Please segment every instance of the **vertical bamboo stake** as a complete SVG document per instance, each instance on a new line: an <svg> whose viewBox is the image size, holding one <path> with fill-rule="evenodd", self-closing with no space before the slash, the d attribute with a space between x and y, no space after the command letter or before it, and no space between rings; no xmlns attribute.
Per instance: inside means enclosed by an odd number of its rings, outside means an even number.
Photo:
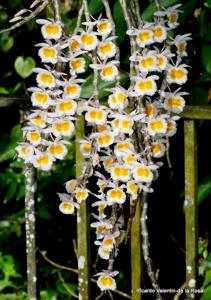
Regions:
<svg viewBox="0 0 211 300"><path fill-rule="evenodd" d="M37 278L36 255L36 241L35 236L36 232L35 225L36 220L35 217L35 195L36 183L35 170L32 164L28 163L25 166L25 173L24 171L25 177L25 220L26 242L27 268L27 282L28 300L38 300L37 289Z"/></svg>
<svg viewBox="0 0 211 300"><path fill-rule="evenodd" d="M195 125L193 120L184 121L185 155L185 204L184 202L185 210L186 234L186 280L188 288L186 291L186 300L195 299L195 294L190 290L196 288L197 270L197 253L198 255L197 246L198 242L197 223L197 155L196 146L197 148L196 139L196 132Z"/></svg>
<svg viewBox="0 0 211 300"><path fill-rule="evenodd" d="M90 299L90 281L89 258L89 246L90 242L89 235L89 223L88 206L87 200L80 203L80 209L77 210L77 244L78 266L79 273L78 275L79 295L79 299L87 300ZM76 122L76 140L83 138L84 134L84 118L82 115ZM83 156L80 153L79 147L79 143L76 143L76 163L79 164L83 162L84 160ZM82 173L82 169L80 165L76 165L76 177L78 178Z"/></svg>
<svg viewBox="0 0 211 300"><path fill-rule="evenodd" d="M143 267L142 258L141 237L141 225L140 221L141 217L141 199L139 199L136 208L136 213L132 223L131 232L131 277L132 283L131 281L132 289L132 300L140 300L142 299L142 295L139 290L142 286L142 265Z"/></svg>

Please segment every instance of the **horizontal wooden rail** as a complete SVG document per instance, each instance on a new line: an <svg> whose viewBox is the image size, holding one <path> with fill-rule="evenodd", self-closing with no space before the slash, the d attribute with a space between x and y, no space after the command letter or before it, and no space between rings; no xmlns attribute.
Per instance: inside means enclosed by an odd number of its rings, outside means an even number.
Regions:
<svg viewBox="0 0 211 300"><path fill-rule="evenodd" d="M207 105L187 105L184 110L180 115L182 118L189 119L209 120L211 120L211 106ZM31 106L30 98L26 96L15 97L11 96L1 96L0 94L0 107L15 106L22 107L26 107L27 108Z"/></svg>
<svg viewBox="0 0 211 300"><path fill-rule="evenodd" d="M182 114L181 115L182 118L189 119L207 120L211 120L211 106L205 105L200 106L198 105L191 106L187 105L184 110Z"/></svg>
<svg viewBox="0 0 211 300"><path fill-rule="evenodd" d="M16 97L10 96L6 96L6 95L4 96L0 96L0 107L6 107L13 106L23 108L29 108L31 105L30 98L26 96Z"/></svg>

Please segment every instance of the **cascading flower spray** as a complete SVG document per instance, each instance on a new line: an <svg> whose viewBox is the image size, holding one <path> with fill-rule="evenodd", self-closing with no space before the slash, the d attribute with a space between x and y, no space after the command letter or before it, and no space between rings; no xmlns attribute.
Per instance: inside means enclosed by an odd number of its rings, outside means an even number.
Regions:
<svg viewBox="0 0 211 300"><path fill-rule="evenodd" d="M98 247L98 256L107 262L107 268L98 274L97 284L102 292L116 289L115 276L119 273L113 270L114 261L119 249L119 245L128 237L132 220L135 214L135 209L141 194L145 195L153 191L151 184L158 176L158 170L162 164L158 159L164 156L168 139L176 133L176 122L185 105L184 96L188 94L180 89L187 80L187 65L182 63L182 59L187 55L186 48L187 41L191 39L189 34L181 35L172 38L169 31L179 26L178 19L180 4L167 9L158 10L155 14L153 22L145 22L138 17L139 23L131 19L125 0L120 1L128 27L127 33L131 43L130 70L130 85L128 90L120 85L120 65L119 50L116 42L115 29L108 2L104 0L107 18L90 19L86 0L83 0L83 8L86 20L69 39L63 35L63 26L60 20L36 20L41 26L41 31L45 41L37 45L39 49L38 54L45 65L41 68L35 68L37 87L30 88L32 104L36 108L27 118L27 124L23 129L25 133L25 141L17 147L19 155L27 162L32 162L35 167L46 171L51 169L53 162L57 159L64 159L67 152L68 141L64 137L70 137L74 132L74 123L78 115L83 114L87 125L91 130L90 134L79 141L80 145L80 151L86 160L81 177L66 182L66 193L58 194L61 201L59 207L60 211L65 214L73 214L82 201L87 201L89 195L93 196L96 201L91 204L98 212L92 216L97 220L90 225L96 230L96 239L95 243ZM86 70L85 54L91 61L89 67L94 72L93 93L92 97L86 101L80 98L82 79L77 77ZM143 201L142 226L144 257L147 264L149 275L154 288L158 287L151 265L148 248L148 236L146 225L147 201ZM115 87L106 90L109 94L106 104L99 102L99 79L109 82L116 82ZM93 193L87 186L88 180L93 174L97 179L98 193ZM129 203L131 208L130 214L126 221L124 209ZM64 71L68 64L69 74ZM157 299L162 299L158 292ZM69 52L64 50L69 47Z"/></svg>

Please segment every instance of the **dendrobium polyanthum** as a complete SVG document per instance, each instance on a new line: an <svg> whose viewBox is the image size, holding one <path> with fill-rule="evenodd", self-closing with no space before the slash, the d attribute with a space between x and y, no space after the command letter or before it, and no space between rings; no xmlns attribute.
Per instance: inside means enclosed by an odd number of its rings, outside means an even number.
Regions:
<svg viewBox="0 0 211 300"><path fill-rule="evenodd" d="M103 291L116 289L115 277L118 273L111 268L111 263L117 255L119 246L126 237L125 233L127 226L123 213L123 207L135 203L142 192L149 193L153 191L151 184L158 176L158 170L162 163L159 159L165 155L167 140L176 133L178 116L184 109L186 92L182 91L182 85L186 83L188 74L188 66L181 61L187 54L186 49L187 41L191 39L189 34L173 36L172 30L178 26L178 17L180 4L155 13L153 22L147 22L141 21L138 28L128 28L127 35L135 40L135 46L130 57L130 63L133 67L133 71L130 75L130 84L129 88L121 86L119 81L120 67L115 31L111 20L104 18L84 22L78 32L69 38L64 35L62 23L51 20L36 20L40 24L44 42L37 45L39 55L43 64L43 68L35 68L37 86L29 89L34 109L27 118L27 124L23 129L26 138L17 148L20 157L24 159L26 163L33 163L34 167L45 171L49 171L56 159L64 160L68 150L68 138L74 134L75 126L79 115L83 114L87 126L91 129L89 135L76 142L80 144L80 153L84 158L83 171L81 177L67 181L65 185L67 193L59 194L60 200L59 210L65 214L73 214L83 201L88 201L89 197L95 199L91 205L96 210L93 216L96 220L90 226L96 230L96 242L99 257L108 262L108 269L98 273L97 285ZM87 100L81 99L81 84L85 81L79 77L86 69L86 54L91 61L89 68L94 74L93 96ZM113 87L106 90L109 94L105 102L101 103L98 98L98 78L105 81L115 83ZM88 178L93 175L97 178L96 183L99 192L94 192L87 188ZM60 70L61 63L68 67L68 73Z"/></svg>

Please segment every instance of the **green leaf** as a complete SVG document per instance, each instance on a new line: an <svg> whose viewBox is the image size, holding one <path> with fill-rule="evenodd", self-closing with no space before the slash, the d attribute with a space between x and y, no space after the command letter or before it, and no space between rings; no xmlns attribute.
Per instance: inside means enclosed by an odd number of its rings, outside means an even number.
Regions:
<svg viewBox="0 0 211 300"><path fill-rule="evenodd" d="M1 269L4 275L5 279L9 279L11 277L17 278L21 277L20 274L17 273L15 266L15 262L12 256L10 255L2 255L0 252L0 271Z"/></svg>
<svg viewBox="0 0 211 300"><path fill-rule="evenodd" d="M194 13L194 10L198 2L198 0L188 0L190 1L186 1L188 2L182 5L182 9L180 9L184 12L180 14L179 17L179 23L182 23L187 20L189 16Z"/></svg>
<svg viewBox="0 0 211 300"><path fill-rule="evenodd" d="M119 2L119 0L116 0L116 1L113 7L113 17L116 27L115 25L116 30L117 40L118 44L121 44L124 40L126 36L126 29L127 27L124 16L121 6Z"/></svg>
<svg viewBox="0 0 211 300"><path fill-rule="evenodd" d="M211 8L211 0L207 0L204 4L205 7L210 8Z"/></svg>
<svg viewBox="0 0 211 300"><path fill-rule="evenodd" d="M91 0L89 3L89 11L91 15L94 15L99 13L103 10L104 6L101 0Z"/></svg>
<svg viewBox="0 0 211 300"><path fill-rule="evenodd" d="M205 289L205 290L203 294L200 298L199 300L210 300L211 298L211 285L209 286Z"/></svg>
<svg viewBox="0 0 211 300"><path fill-rule="evenodd" d="M8 51L12 48L14 44L14 40L13 36L10 36L8 32L4 32L0 37L0 50L4 51L2 52L6 52Z"/></svg>
<svg viewBox="0 0 211 300"><path fill-rule="evenodd" d="M207 72L211 74L211 45L205 45L207 46L203 46L202 49L202 54L201 52L202 60L203 64Z"/></svg>
<svg viewBox="0 0 211 300"><path fill-rule="evenodd" d="M67 296L69 295L67 291L64 287L60 280L57 280L56 283L56 287L59 294L67 295ZM66 283L66 285L72 292L77 293L77 285L75 284L66 282L65 285Z"/></svg>
<svg viewBox="0 0 211 300"><path fill-rule="evenodd" d="M10 93L13 94L15 94L18 90L19 92L19 90L22 86L23 83L21 82L19 82L12 88Z"/></svg>
<svg viewBox="0 0 211 300"><path fill-rule="evenodd" d="M12 175L12 172L11 172L9 180L7 184L8 184L8 189L4 197L4 203L6 203L11 200L12 200L16 193L18 185L17 180L14 172Z"/></svg>
<svg viewBox="0 0 211 300"><path fill-rule="evenodd" d="M205 10L202 10L199 16L199 35L202 39L203 38L207 36L207 15Z"/></svg>
<svg viewBox="0 0 211 300"><path fill-rule="evenodd" d="M202 287L202 289L204 289L209 285L211 284L211 270L208 270L206 273L204 281Z"/></svg>
<svg viewBox="0 0 211 300"><path fill-rule="evenodd" d="M10 140L13 142L17 142L21 141L21 140L23 136L23 134L22 129L20 124L19 124L15 126L14 126L11 131L10 136Z"/></svg>
<svg viewBox="0 0 211 300"><path fill-rule="evenodd" d="M24 295L21 291L22 294L21 295L17 295L17 291L16 293L12 293L2 294L0 296L0 300L26 300L27 298L25 293Z"/></svg>
<svg viewBox="0 0 211 300"><path fill-rule="evenodd" d="M0 23L3 24L8 20L8 15L6 11L2 10L0 12Z"/></svg>
<svg viewBox="0 0 211 300"><path fill-rule="evenodd" d="M77 23L77 17L68 18L70 17L65 15L64 15L62 19L63 19L64 24L65 24L67 29L67 33L70 35L73 34L75 28Z"/></svg>
<svg viewBox="0 0 211 300"><path fill-rule="evenodd" d="M207 105L208 103L208 92L204 89L199 87L195 87L191 90L190 99L191 104L196 105Z"/></svg>
<svg viewBox="0 0 211 300"><path fill-rule="evenodd" d="M88 76L86 80L82 85L82 90L81 97L87 99L91 97L93 93L93 74L92 74ZM104 81L100 79L99 80L99 85L98 83L99 93L99 99L101 99L107 96L110 93L105 91L106 88L110 88L114 86L115 85L115 81L111 82ZM121 85L123 85L127 82L128 78L128 74L124 72L122 72L120 73L121 81Z"/></svg>
<svg viewBox="0 0 211 300"><path fill-rule="evenodd" d="M25 193L25 186L26 185L22 184L18 186L20 187L19 188L16 194L16 200L18 201L22 199L24 197Z"/></svg>
<svg viewBox="0 0 211 300"><path fill-rule="evenodd" d="M16 152L15 148L17 147L17 143L21 141L23 136L23 131L22 133L21 125L18 125L14 126L10 134L10 137L1 145L0 146L0 162L6 161L6 160L14 158L16 154Z"/></svg>
<svg viewBox="0 0 211 300"><path fill-rule="evenodd" d="M28 57L25 59L21 56L20 56L16 58L14 65L16 71L21 77L25 79L26 78L30 76L33 72L32 70L35 66L36 65L34 59L32 57Z"/></svg>
<svg viewBox="0 0 211 300"><path fill-rule="evenodd" d="M205 181L198 185L198 204L202 203L211 193L211 178L207 178Z"/></svg>
<svg viewBox="0 0 211 300"><path fill-rule="evenodd" d="M41 300L55 300L59 299L57 297L57 292L52 290L43 290L40 292Z"/></svg>
<svg viewBox="0 0 211 300"><path fill-rule="evenodd" d="M9 91L3 87L0 87L0 95L5 95L9 94Z"/></svg>
<svg viewBox="0 0 211 300"><path fill-rule="evenodd" d="M145 20L149 20L152 19L153 15L156 10L156 5L154 1L153 2L153 3L148 6L144 11L142 14L142 18ZM180 2L179 0L161 0L161 5L166 8L168 8L168 7Z"/></svg>

